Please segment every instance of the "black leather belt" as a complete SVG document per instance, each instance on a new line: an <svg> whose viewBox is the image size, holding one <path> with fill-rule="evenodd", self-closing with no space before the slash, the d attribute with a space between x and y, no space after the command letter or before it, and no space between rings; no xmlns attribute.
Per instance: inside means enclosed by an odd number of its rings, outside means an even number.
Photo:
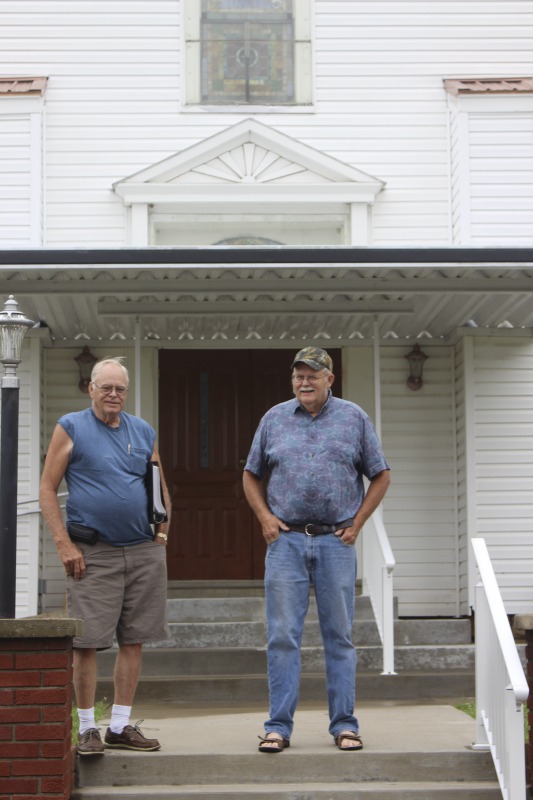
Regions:
<svg viewBox="0 0 533 800"><path fill-rule="evenodd" d="M353 518L351 518L334 525L329 524L301 523L294 523L288 522L286 523L289 527L291 531L303 533L309 536L313 536L333 533L337 530L353 526Z"/></svg>

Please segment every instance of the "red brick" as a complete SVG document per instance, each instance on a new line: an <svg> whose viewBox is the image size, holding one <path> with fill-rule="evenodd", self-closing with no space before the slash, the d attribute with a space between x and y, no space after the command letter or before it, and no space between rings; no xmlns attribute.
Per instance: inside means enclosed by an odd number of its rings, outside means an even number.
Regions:
<svg viewBox="0 0 533 800"><path fill-rule="evenodd" d="M24 776L37 776L41 775L52 776L63 776L65 772L67 765L66 759L36 759L34 760L17 760L12 763L12 775L21 777Z"/></svg>
<svg viewBox="0 0 533 800"><path fill-rule="evenodd" d="M51 651L54 650L62 650L69 653L72 649L72 640L66 636L61 638L54 638L46 639L39 641L39 649L44 651L45 650Z"/></svg>
<svg viewBox="0 0 533 800"><path fill-rule="evenodd" d="M11 767L10 765L7 761L4 760L0 761L0 777L9 777L11 774ZM1 755L4 755L3 751Z"/></svg>
<svg viewBox="0 0 533 800"><path fill-rule="evenodd" d="M12 740L13 736L13 726L9 725L0 725L0 741Z"/></svg>
<svg viewBox="0 0 533 800"><path fill-rule="evenodd" d="M10 689L0 690L0 706L9 706L14 704L14 691Z"/></svg>
<svg viewBox="0 0 533 800"><path fill-rule="evenodd" d="M30 688L26 689L20 689L15 692L15 705L60 705L64 706L67 701L67 697L65 689L53 688Z"/></svg>
<svg viewBox="0 0 533 800"><path fill-rule="evenodd" d="M24 793L31 794L34 798L38 793L38 779L8 778L6 779L0 779L0 796L3 796Z"/></svg>
<svg viewBox="0 0 533 800"><path fill-rule="evenodd" d="M40 744L40 754L42 758L62 758L70 748L70 736L67 741L55 742L44 742Z"/></svg>
<svg viewBox="0 0 533 800"><path fill-rule="evenodd" d="M43 675L43 686L64 686L71 682L72 677L68 670L52 670L46 671Z"/></svg>
<svg viewBox="0 0 533 800"><path fill-rule="evenodd" d="M10 639L8 640L3 640L0 644L0 650L9 652L16 651L36 651L37 647L41 647L41 641L33 639L32 640L26 639Z"/></svg>
<svg viewBox="0 0 533 800"><path fill-rule="evenodd" d="M2 756L8 758L34 758L39 756L39 748L40 746L38 742L11 742L2 744Z"/></svg>
<svg viewBox="0 0 533 800"><path fill-rule="evenodd" d="M13 669L14 667L14 660L12 654L0 654L0 670Z"/></svg>
<svg viewBox="0 0 533 800"><path fill-rule="evenodd" d="M57 793L51 794L46 793L46 798L42 797L41 800L70 800L71 795L72 791L71 790L58 794ZM36 800L35 795L17 794L12 800Z"/></svg>
<svg viewBox="0 0 533 800"><path fill-rule="evenodd" d="M42 718L41 716L43 722L62 722L67 721L68 723L69 718L67 715L65 705L56 706L46 706L41 708Z"/></svg>
<svg viewBox="0 0 533 800"><path fill-rule="evenodd" d="M48 653L36 652L38 653L17 654L15 661L16 669L35 669L39 670L50 669L67 669L70 662L69 656L65 653L56 652Z"/></svg>
<svg viewBox="0 0 533 800"><path fill-rule="evenodd" d="M46 724L40 725L20 725L16 726L16 739L22 741L63 740L67 735L67 728L66 724L60 725Z"/></svg>
<svg viewBox="0 0 533 800"><path fill-rule="evenodd" d="M0 723L40 722L41 720L41 715L40 708L36 707L21 707L17 708L14 707L10 708L0 708Z"/></svg>
<svg viewBox="0 0 533 800"><path fill-rule="evenodd" d="M41 677L39 672L31 671L10 671L6 672L0 672L0 686L6 687L29 686L39 686L41 682Z"/></svg>
<svg viewBox="0 0 533 800"><path fill-rule="evenodd" d="M63 792L65 788L64 782L63 778L48 777L41 779L41 789L43 793L53 793L51 792L59 793Z"/></svg>

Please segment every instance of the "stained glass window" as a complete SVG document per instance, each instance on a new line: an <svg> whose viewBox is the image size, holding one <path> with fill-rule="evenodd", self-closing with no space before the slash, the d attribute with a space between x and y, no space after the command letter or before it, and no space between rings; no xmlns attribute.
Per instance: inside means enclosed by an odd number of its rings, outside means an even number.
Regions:
<svg viewBox="0 0 533 800"><path fill-rule="evenodd" d="M202 0L200 29L201 51L201 102L208 104L290 104L295 102L295 28L293 16L293 0Z"/></svg>

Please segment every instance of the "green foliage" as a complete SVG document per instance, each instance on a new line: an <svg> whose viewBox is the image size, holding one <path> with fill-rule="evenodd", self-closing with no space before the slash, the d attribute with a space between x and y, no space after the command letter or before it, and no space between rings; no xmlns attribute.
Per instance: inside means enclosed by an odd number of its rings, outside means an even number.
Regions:
<svg viewBox="0 0 533 800"><path fill-rule="evenodd" d="M95 703L95 721L98 723L106 714L109 708L109 704L106 698ZM77 712L77 708L73 703L72 710L72 742L74 745L77 741L79 726L79 721Z"/></svg>
<svg viewBox="0 0 533 800"><path fill-rule="evenodd" d="M455 708L467 714L475 719L476 717L476 707L475 702L471 701L465 701L455 705ZM524 726L524 738L527 743L529 740L528 711L526 703L523 708Z"/></svg>

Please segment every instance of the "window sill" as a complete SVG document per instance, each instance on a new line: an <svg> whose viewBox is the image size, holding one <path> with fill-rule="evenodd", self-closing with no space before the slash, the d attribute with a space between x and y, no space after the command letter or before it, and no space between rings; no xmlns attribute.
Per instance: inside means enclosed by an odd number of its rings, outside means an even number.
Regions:
<svg viewBox="0 0 533 800"><path fill-rule="evenodd" d="M214 105L188 104L181 107L180 111L186 113L218 113L225 114L232 113L249 115L254 114L313 114L317 112L314 104L306 105L295 105L291 106L285 105L255 105L251 104L247 105Z"/></svg>

